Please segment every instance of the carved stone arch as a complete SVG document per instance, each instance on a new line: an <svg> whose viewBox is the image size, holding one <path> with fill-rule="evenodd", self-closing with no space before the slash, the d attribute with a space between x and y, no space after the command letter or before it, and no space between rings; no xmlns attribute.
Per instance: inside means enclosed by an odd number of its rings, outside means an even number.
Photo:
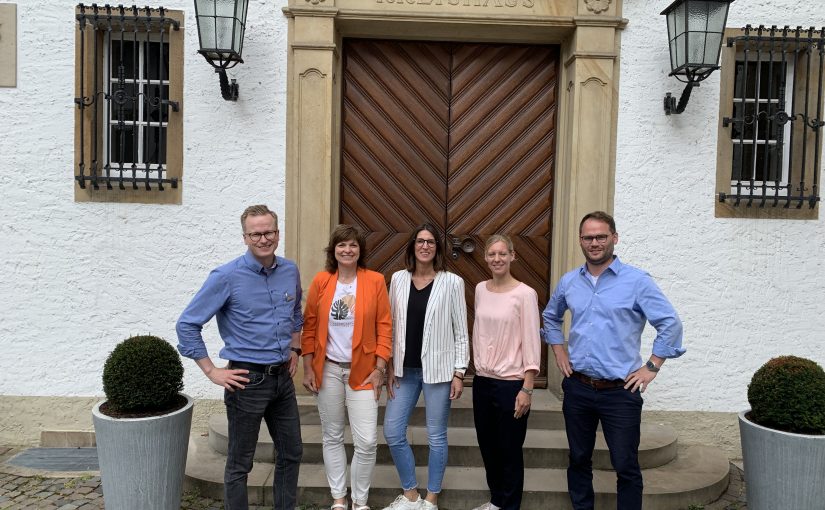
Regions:
<svg viewBox="0 0 825 510"><path fill-rule="evenodd" d="M592 76L581 82L582 87L586 87L591 84L595 83L603 87L607 85L608 85L608 83L600 78L596 76Z"/></svg>

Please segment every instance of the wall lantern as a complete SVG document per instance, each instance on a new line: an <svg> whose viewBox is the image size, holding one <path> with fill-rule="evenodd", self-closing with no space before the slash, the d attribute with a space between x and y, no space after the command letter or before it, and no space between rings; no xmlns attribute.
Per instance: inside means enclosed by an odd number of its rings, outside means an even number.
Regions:
<svg viewBox="0 0 825 510"><path fill-rule="evenodd" d="M238 85L234 79L229 83L226 74L226 69L232 68L239 63L243 63L242 53L248 4L248 0L195 0L195 8L200 47L199 53L214 67L219 76L222 97L226 100L236 101L238 97Z"/></svg>
<svg viewBox="0 0 825 510"><path fill-rule="evenodd" d="M672 70L670 75L687 84L680 98L677 106L676 99L668 92L664 99L664 109L666 114L682 114L689 100L692 88L707 77L715 70L719 68L718 61L728 13L729 5L733 0L676 0L661 13L667 20L670 57Z"/></svg>

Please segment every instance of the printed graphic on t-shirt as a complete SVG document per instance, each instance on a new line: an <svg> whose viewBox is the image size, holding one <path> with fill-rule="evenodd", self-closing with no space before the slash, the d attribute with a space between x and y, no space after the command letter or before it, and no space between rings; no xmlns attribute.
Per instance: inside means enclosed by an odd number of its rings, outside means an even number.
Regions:
<svg viewBox="0 0 825 510"><path fill-rule="evenodd" d="M337 326L345 326L349 322L354 322L355 295L351 294L345 294L334 301L330 309L330 318Z"/></svg>

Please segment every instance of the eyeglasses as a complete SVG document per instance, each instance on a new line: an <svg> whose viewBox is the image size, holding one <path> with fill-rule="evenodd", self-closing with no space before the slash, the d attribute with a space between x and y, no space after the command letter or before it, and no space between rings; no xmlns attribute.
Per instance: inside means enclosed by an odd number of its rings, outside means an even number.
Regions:
<svg viewBox="0 0 825 510"><path fill-rule="evenodd" d="M589 235L585 236L580 236L580 240L585 244L589 244L595 241L599 244L603 244L607 242L611 235L605 234L602 234L593 236Z"/></svg>
<svg viewBox="0 0 825 510"><path fill-rule="evenodd" d="M279 232L277 229L273 231L259 232L245 233L244 235L254 242L258 242L263 237L270 241L274 240L277 236Z"/></svg>
<svg viewBox="0 0 825 510"><path fill-rule="evenodd" d="M435 239L429 239L417 238L415 241L416 245L422 247L426 245L432 247L436 246L437 242Z"/></svg>

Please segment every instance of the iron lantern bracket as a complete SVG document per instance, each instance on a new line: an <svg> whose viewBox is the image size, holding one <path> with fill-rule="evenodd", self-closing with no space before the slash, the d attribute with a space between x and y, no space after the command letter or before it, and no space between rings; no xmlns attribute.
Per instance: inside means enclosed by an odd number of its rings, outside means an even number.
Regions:
<svg viewBox="0 0 825 510"><path fill-rule="evenodd" d="M225 69L221 68L216 68L215 71L219 75L219 79L221 94L224 100L231 101L237 101L239 92L239 87L235 79L231 79L231 83L228 78Z"/></svg>
<svg viewBox="0 0 825 510"><path fill-rule="evenodd" d="M664 110L666 115L677 114L683 113L689 101L691 93L693 87L697 87L699 86L698 82L688 82L685 87L679 99L678 105L675 96L674 98L670 92L667 92L664 101Z"/></svg>

